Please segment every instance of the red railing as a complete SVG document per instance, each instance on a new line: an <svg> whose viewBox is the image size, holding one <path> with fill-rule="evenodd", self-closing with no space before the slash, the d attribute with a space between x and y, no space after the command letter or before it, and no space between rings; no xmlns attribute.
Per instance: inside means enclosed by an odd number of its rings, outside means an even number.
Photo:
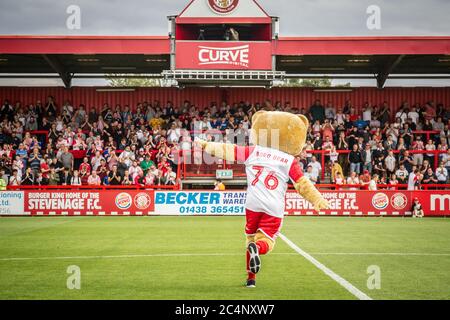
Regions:
<svg viewBox="0 0 450 320"><path fill-rule="evenodd" d="M245 177L245 168L243 164L230 163L225 161L223 163L215 164L193 164L192 152L183 153L182 176L183 178L190 177L215 177L216 175L215 170L220 169L233 169L233 175L236 177ZM307 153L319 155L322 169L321 175L323 180L325 178L326 168L326 156L330 157L331 150L311 150ZM437 168L439 163L439 155L448 152L443 150L436 150L432 151L422 150L408 150L411 155L416 154L434 154L434 168ZM351 150L336 150L336 153L341 154L349 154ZM399 154L400 150L395 150L393 154ZM189 161L187 161L190 156Z"/></svg>
<svg viewBox="0 0 450 320"><path fill-rule="evenodd" d="M348 190L352 189L363 190L368 190L368 185L356 184L355 185L349 184L315 184L315 187L320 190L325 190L329 189L336 190ZM407 184L393 184L395 185L387 184L378 184L377 187L378 190L382 190L386 189L391 190L407 190L408 186ZM444 189L450 189L450 184L421 184L421 190ZM293 189L292 184L288 188Z"/></svg>

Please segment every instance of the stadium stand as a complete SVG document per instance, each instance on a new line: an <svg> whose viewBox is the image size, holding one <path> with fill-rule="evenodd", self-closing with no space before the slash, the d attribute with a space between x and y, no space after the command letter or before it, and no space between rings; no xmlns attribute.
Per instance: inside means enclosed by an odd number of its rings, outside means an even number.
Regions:
<svg viewBox="0 0 450 320"><path fill-rule="evenodd" d="M105 187L178 188L181 179L188 177L213 177L217 168L234 170L236 176L244 176L243 165L226 163L205 164L196 160L192 141L196 135L209 140L224 139L232 143L247 144L252 114L261 109L306 113L312 121L305 150L298 158L307 177L324 188L368 188L374 175L379 188L402 188L415 189L442 188L448 183L450 170L449 130L450 108L432 101L411 105L405 101L394 114L386 102L378 106L367 103L357 109L348 100L342 107L316 100L308 110L295 108L288 103L264 101L260 102L217 103L211 102L207 108L200 108L186 101L178 107L169 101L163 106L159 101L138 103L135 107L118 104L112 106L106 103L100 108L87 108L82 104L75 108L70 101L57 101L50 95L46 101L37 101L25 105L23 100L11 102L5 97L0 110L0 152L1 184L11 189L18 188L64 186Z"/></svg>

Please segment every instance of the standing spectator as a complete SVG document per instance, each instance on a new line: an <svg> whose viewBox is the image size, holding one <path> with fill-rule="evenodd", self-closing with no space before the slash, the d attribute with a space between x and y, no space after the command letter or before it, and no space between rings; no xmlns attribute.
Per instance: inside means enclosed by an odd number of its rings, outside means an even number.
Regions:
<svg viewBox="0 0 450 320"><path fill-rule="evenodd" d="M361 171L362 156L360 150L359 152L358 145L354 143L352 151L350 151L348 158L350 165L350 172L356 172L358 175Z"/></svg>
<svg viewBox="0 0 450 320"><path fill-rule="evenodd" d="M69 152L69 148L67 147L63 147L63 151L60 155L60 160L64 168L70 170L68 171L73 170L74 162L74 158L72 154L72 153Z"/></svg>
<svg viewBox="0 0 450 320"><path fill-rule="evenodd" d="M310 108L310 116L313 123L317 121L321 122L322 124L325 118L325 110L323 106L320 101L321 100L316 100L312 106Z"/></svg>
<svg viewBox="0 0 450 320"><path fill-rule="evenodd" d="M418 169L414 169L414 171L409 174L408 181L408 190L418 190L416 189L418 181L420 181L420 176L421 174L419 170Z"/></svg>
<svg viewBox="0 0 450 320"><path fill-rule="evenodd" d="M370 144L366 144L365 149L361 152L363 166L363 170L367 170L370 172L372 172L373 158L373 154L372 149Z"/></svg>
<svg viewBox="0 0 450 320"><path fill-rule="evenodd" d="M396 165L396 159L394 155L393 150L389 150L388 153L388 154L384 160L385 167L387 171L388 176L390 177L395 173Z"/></svg>
<svg viewBox="0 0 450 320"><path fill-rule="evenodd" d="M428 151L435 151L436 149L436 147L434 143L433 144L433 140L429 139L426 145L425 146L425 150ZM426 154L425 155L424 160L429 160L427 161L431 164L430 165L434 163L434 153L428 153Z"/></svg>
<svg viewBox="0 0 450 320"><path fill-rule="evenodd" d="M414 164L414 163L413 159L408 150L405 150L401 156L399 157L399 161L400 165L404 165L405 169L409 172L412 172L412 168Z"/></svg>

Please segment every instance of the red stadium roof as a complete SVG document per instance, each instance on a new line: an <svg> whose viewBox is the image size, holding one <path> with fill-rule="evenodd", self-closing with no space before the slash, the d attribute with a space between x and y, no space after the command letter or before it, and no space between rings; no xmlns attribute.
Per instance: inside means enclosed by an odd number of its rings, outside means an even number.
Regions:
<svg viewBox="0 0 450 320"><path fill-rule="evenodd" d="M263 43L267 50L263 58L261 51L246 49L252 59L267 60L263 72L280 72L292 77L304 75L342 74L349 75L374 75L378 81L378 86L382 87L390 74L424 75L435 74L446 78L450 72L450 36L384 37L279 37L277 33L277 18L272 18L253 0L235 0L221 3L203 0L194 0L170 23L176 25L170 33L175 37L163 36L0 36L0 77L6 78L11 74L58 74L66 86L70 86L72 78L82 74L101 75L107 73L150 74L160 74L166 70L173 70L177 68L175 56L184 58L189 66L193 65L203 70L197 62L192 63L203 43L197 37L199 31L206 26L220 34L222 26L230 25L240 27L241 41L237 42L241 46L252 46L256 43ZM175 48L181 48L181 43L194 53L188 56L177 55ZM222 50L236 49L233 42L215 39L222 43ZM247 67L246 71L258 71ZM208 43L213 47L213 40ZM180 69L193 69L186 67Z"/></svg>

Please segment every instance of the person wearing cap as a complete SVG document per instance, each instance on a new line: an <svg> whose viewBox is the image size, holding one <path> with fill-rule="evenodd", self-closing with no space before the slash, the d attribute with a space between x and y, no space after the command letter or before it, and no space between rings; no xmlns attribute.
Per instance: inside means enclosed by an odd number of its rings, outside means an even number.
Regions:
<svg viewBox="0 0 450 320"><path fill-rule="evenodd" d="M412 217L415 218L423 218L424 214L424 212L421 204L418 198L416 196L413 201L412 210Z"/></svg>
<svg viewBox="0 0 450 320"><path fill-rule="evenodd" d="M361 185L364 186L364 187L369 185L371 181L371 175L369 171L368 170L364 170L362 175L361 175L359 180L360 180Z"/></svg>

